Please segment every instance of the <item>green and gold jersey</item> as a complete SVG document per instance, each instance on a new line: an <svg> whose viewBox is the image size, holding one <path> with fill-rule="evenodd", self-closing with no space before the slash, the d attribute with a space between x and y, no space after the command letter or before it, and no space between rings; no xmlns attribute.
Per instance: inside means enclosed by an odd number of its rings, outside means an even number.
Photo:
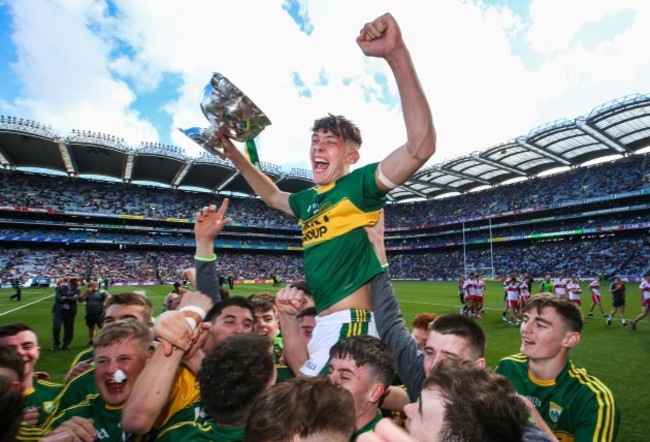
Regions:
<svg viewBox="0 0 650 442"><path fill-rule="evenodd" d="M548 381L539 380L529 371L528 360L523 354L517 354L501 359L495 371L511 381L518 393L530 399L560 442L572 441L583 442L606 442L615 440L620 422L620 412L611 392L599 379L588 374L585 369L577 368L570 360L556 379Z"/></svg>
<svg viewBox="0 0 650 442"><path fill-rule="evenodd" d="M377 413L373 419L358 430L354 432L351 438L351 442L356 441L359 436L364 433L373 431L378 423L383 417L381 413L377 411Z"/></svg>
<svg viewBox="0 0 650 442"><path fill-rule="evenodd" d="M95 383L94 376L94 366L73 379L65 385L53 401L52 410L49 416L50 421L53 416L64 410L85 400L88 395L93 395L98 393L98 389Z"/></svg>
<svg viewBox="0 0 650 442"><path fill-rule="evenodd" d="M123 434L121 427L121 422L123 406L117 407L113 407L106 404L99 393L89 395L81 402L61 411L51 419L48 425L48 430L55 430L59 425L75 416L93 420L94 427L97 432L97 440L104 442L121 442L127 439L127 435Z"/></svg>
<svg viewBox="0 0 650 442"><path fill-rule="evenodd" d="M38 407L40 410L39 415L39 419L36 426L40 426L44 424L47 418L54 408L54 400L63 388L63 384L54 383L34 378L33 387L29 390L24 392L25 400L25 408L34 408Z"/></svg>
<svg viewBox="0 0 650 442"><path fill-rule="evenodd" d="M73 359L70 366L70 369L74 368L78 363L88 360L92 360L94 355L94 347L91 346L79 352Z"/></svg>
<svg viewBox="0 0 650 442"><path fill-rule="evenodd" d="M15 437L15 441L20 442L35 442L39 441L45 437L47 433L45 429L38 427L30 425L24 422L21 422L18 432Z"/></svg>
<svg viewBox="0 0 650 442"><path fill-rule="evenodd" d="M317 311L320 312L340 301L364 285L374 276L383 270L369 242L363 227L375 224L379 217L379 212L386 202L386 193L377 187L375 176L378 162L358 169L342 177L332 184L320 189L314 188L291 194L289 198L290 207L297 218L302 231L302 241L304 249L304 270L307 284L314 296Z"/></svg>
<svg viewBox="0 0 650 442"><path fill-rule="evenodd" d="M289 367L284 363L283 358L283 342L280 333L274 337L273 342L273 350L276 369L277 376L276 379L276 383L284 382L295 377L293 373Z"/></svg>
<svg viewBox="0 0 650 442"><path fill-rule="evenodd" d="M161 442L193 441L241 442L244 438L244 427L224 427L214 423L204 411L201 403L198 402L181 410L172 416L168 421L158 432L153 440Z"/></svg>

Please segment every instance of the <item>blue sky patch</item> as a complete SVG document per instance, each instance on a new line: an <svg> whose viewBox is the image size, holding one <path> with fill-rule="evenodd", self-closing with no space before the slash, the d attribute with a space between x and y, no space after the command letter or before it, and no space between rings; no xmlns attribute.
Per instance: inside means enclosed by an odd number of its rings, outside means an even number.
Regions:
<svg viewBox="0 0 650 442"><path fill-rule="evenodd" d="M306 85L299 73L294 71L291 75L292 75L292 80L295 87L298 92L299 96L310 98L312 97L312 93L310 89Z"/></svg>
<svg viewBox="0 0 650 442"><path fill-rule="evenodd" d="M12 68L12 64L18 60L15 46L12 40L14 28L10 7L0 2L0 60L3 60L0 64L0 99L9 102L13 101L18 95L21 85Z"/></svg>
<svg viewBox="0 0 650 442"><path fill-rule="evenodd" d="M172 127L172 117L164 108L165 104L177 100L179 96L179 91L183 81L181 75L170 72L166 72L162 77L160 82L155 90L139 93L131 108L135 110L142 116L146 116L147 120L154 125L160 137L162 143L172 144L169 128Z"/></svg>
<svg viewBox="0 0 650 442"><path fill-rule="evenodd" d="M619 13L607 15L597 22L585 24L575 36L573 41L579 44L588 50L593 50L603 43L612 39L617 35L622 33L631 26L634 20L634 13L631 11L620 11Z"/></svg>
<svg viewBox="0 0 650 442"><path fill-rule="evenodd" d="M283 10L287 11L290 16L299 27L301 31L307 35L311 35L313 31L313 26L310 21L307 12L306 8L301 8L301 3L297 0L286 0L282 7Z"/></svg>

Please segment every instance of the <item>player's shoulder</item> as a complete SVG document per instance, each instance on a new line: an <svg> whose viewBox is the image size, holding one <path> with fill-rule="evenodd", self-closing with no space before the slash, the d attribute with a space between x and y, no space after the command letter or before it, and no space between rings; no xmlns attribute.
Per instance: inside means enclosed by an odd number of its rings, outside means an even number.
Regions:
<svg viewBox="0 0 650 442"><path fill-rule="evenodd" d="M528 358L521 353L510 355L503 358L499 361L495 369L496 373L504 375L514 371L522 371L522 370L527 372L528 368Z"/></svg>
<svg viewBox="0 0 650 442"><path fill-rule="evenodd" d="M567 374L568 376L574 383L584 394L596 396L600 397L605 396L613 397L611 390L597 377L589 373L586 368L576 366L573 362L569 362Z"/></svg>
<svg viewBox="0 0 650 442"><path fill-rule="evenodd" d="M86 360L91 359L94 355L94 347L90 346L89 347L82 350L76 354L71 363L71 367L73 367L80 362Z"/></svg>

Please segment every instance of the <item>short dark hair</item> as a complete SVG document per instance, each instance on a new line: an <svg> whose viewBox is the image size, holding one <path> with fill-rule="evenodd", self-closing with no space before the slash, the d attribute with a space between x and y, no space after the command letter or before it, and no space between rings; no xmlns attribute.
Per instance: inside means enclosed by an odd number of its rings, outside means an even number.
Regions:
<svg viewBox="0 0 650 442"><path fill-rule="evenodd" d="M448 359L443 361L429 374L424 383L423 391L434 389L440 394L445 405L444 421L439 440L457 440L497 442L504 441L520 441L525 427L528 422L528 411L524 402L517 394L512 384L505 378L486 368L482 368L467 360Z"/></svg>
<svg viewBox="0 0 650 442"><path fill-rule="evenodd" d="M7 345L0 345L0 368L7 369L11 372L16 372L16 380L22 383L24 379L24 362L22 358L15 348ZM3 370L4 375L6 376L10 374Z"/></svg>
<svg viewBox="0 0 650 442"><path fill-rule="evenodd" d="M248 299L254 302L255 301L259 299L261 299L267 301L272 304L276 303L275 302L276 295L269 293L255 293L257 294L253 294L249 295Z"/></svg>
<svg viewBox="0 0 650 442"><path fill-rule="evenodd" d="M315 120L314 124L311 130L314 133L320 131L330 132L346 141L351 141L359 146L362 144L362 140L359 128L351 121L340 115L327 114L328 116Z"/></svg>
<svg viewBox="0 0 650 442"><path fill-rule="evenodd" d="M298 311L296 315L296 319L299 319L310 316L317 316L317 312L315 307L308 307Z"/></svg>
<svg viewBox="0 0 650 442"><path fill-rule="evenodd" d="M11 323L0 326L0 338L9 337L14 336L24 331L30 331L35 333L31 327L24 323Z"/></svg>
<svg viewBox="0 0 650 442"><path fill-rule="evenodd" d="M233 296L222 300L214 305L209 311L206 316L205 321L211 322L220 315L226 307L234 306L249 310L253 318L255 310L251 301L246 298L239 296Z"/></svg>
<svg viewBox="0 0 650 442"><path fill-rule="evenodd" d="M375 337L368 335L362 335L358 336L352 336L337 342L330 348L330 358L351 359L354 361L357 367L368 366L371 370L375 379L383 384L386 389L389 386L395 373L395 361L392 353L387 344Z"/></svg>
<svg viewBox="0 0 650 442"><path fill-rule="evenodd" d="M309 296L313 296L305 280L298 280L289 284L288 287L292 288L296 288L302 291L307 295Z"/></svg>
<svg viewBox="0 0 650 442"><path fill-rule="evenodd" d="M580 308L575 304L566 299L558 297L552 294L544 293L532 296L525 306L524 313L536 308L537 313L541 313L545 308L551 308L555 310L562 319L564 324L569 330L574 331L581 332L584 322Z"/></svg>
<svg viewBox="0 0 650 442"><path fill-rule="evenodd" d="M472 319L460 314L451 313L438 316L434 321L429 324L429 331L434 331L440 334L445 335L449 334L461 337L465 339L469 345L470 351L475 358L480 358L484 357L487 343L485 334L480 326Z"/></svg>
<svg viewBox="0 0 650 442"><path fill-rule="evenodd" d="M205 409L217 423L227 425L243 425L247 418L255 398L270 385L276 370L272 348L272 341L266 336L250 333L231 336L219 343L207 354L197 375L202 399Z"/></svg>
<svg viewBox="0 0 650 442"><path fill-rule="evenodd" d="M265 313L271 311L275 312L275 305L265 297L261 297L258 295L253 295L249 298L253 306L255 312L261 313Z"/></svg>
<svg viewBox="0 0 650 442"><path fill-rule="evenodd" d="M330 440L339 434L342 440L349 440L355 429L355 414L349 410L354 410L354 398L348 390L333 385L325 377L293 378L272 386L258 397L254 403L246 425L245 442L279 442L291 440L294 436L305 437L318 435L324 440Z"/></svg>

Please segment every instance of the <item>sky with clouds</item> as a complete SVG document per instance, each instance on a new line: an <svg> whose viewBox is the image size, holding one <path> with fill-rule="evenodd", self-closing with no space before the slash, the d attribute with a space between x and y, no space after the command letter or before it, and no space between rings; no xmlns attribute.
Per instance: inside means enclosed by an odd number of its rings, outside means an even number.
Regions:
<svg viewBox="0 0 650 442"><path fill-rule="evenodd" d="M248 95L273 121L257 140L261 160L284 166L308 168L309 129L314 119L330 112L345 115L361 126L364 142L359 165L379 160L406 140L395 83L385 61L365 58L354 41L362 25L389 10L398 20L432 109L438 134L438 149L430 164L505 142L553 120L578 117L605 102L631 94L650 92L650 2L643 0L399 0L183 0L0 0L0 114L32 119L50 125L63 136L73 129L96 131L122 137L135 148L143 141L179 145L192 157L201 150L175 128L207 125L197 102L213 71L221 72Z"/></svg>

